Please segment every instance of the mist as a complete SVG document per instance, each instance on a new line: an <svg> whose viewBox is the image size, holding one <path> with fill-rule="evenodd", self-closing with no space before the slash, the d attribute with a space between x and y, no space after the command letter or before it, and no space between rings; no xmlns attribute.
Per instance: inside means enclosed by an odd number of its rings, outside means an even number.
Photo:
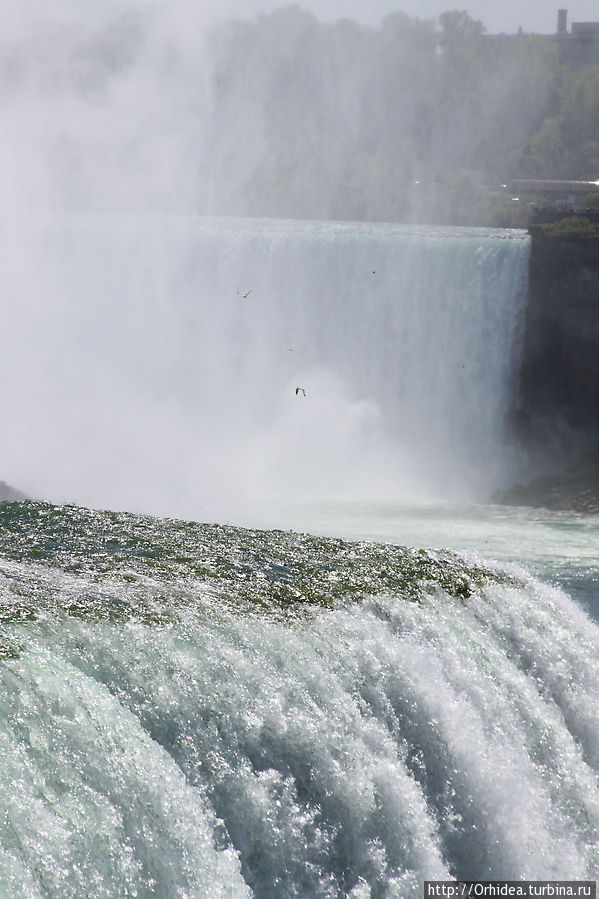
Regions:
<svg viewBox="0 0 599 899"><path fill-rule="evenodd" d="M202 141L210 98L204 44L211 19L208 7L184 2L164 6L119 2L85 7L67 0L50 6L28 1L3 6L0 44L3 139L0 151L1 246L0 250L4 324L2 364L4 434L1 464L9 479L20 484L33 497L158 510L161 496L172 495L167 470L185 446L186 434L165 401L130 386L119 362L123 355L134 358L143 337L133 323L147 299L135 290L141 282L128 265L125 244L110 259L101 243L102 220L109 229L125 216L137 216L133 232L155 216L196 211L199 199ZM162 271L165 301L174 288ZM88 228L89 243L84 249L75 245Z"/></svg>
<svg viewBox="0 0 599 899"><path fill-rule="evenodd" d="M480 66L478 27L456 34L473 54L453 53L447 27L444 54L439 52L439 25L395 14L376 29L349 22L327 25L295 6L252 20L223 22L220 11L183 2L168 5L117 3L83 12L76 3L61 2L49 10L31 2L3 8L0 85L5 139L1 150L1 268L4 332L2 364L4 434L0 476L37 498L189 517L235 519L269 498L291 503L312 495L417 500L440 494L483 497L507 475L499 453L501 423L513 384L513 343L520 320L522 253L515 264L491 255L487 264L500 297L514 297L498 356L484 391L461 402L470 389L462 372L480 375L486 365L488 333L467 330L477 307L455 293L472 346L448 343L433 302L447 295L445 261L429 262L440 278L427 294L407 249L395 258L386 230L327 234L324 226L251 236L260 227L210 224L209 216L485 224L478 188L462 201L486 165L522 146L539 96L548 101L544 52L519 51L522 67L537 59L534 79L515 112L512 101L524 69L510 69L506 81L493 87L496 103L481 120L489 126L499 108L514 119L498 143L482 130L464 139L481 110L474 77ZM399 321L394 325L401 356L388 349L386 367L377 367L389 322L402 302L420 336L415 343ZM474 285L481 273L480 255L473 258Z"/></svg>
<svg viewBox="0 0 599 899"><path fill-rule="evenodd" d="M464 224L513 224L489 195L512 177L557 177L589 177L597 165L593 72L567 73L559 67L555 42L535 35L514 35L498 41L486 38L484 23L464 13L445 13L438 19L413 18L401 12L390 13L375 27L347 19L325 23L300 6L287 6L252 19L233 16L236 5L220 6L182 0L166 5L119 0L86 9L66 0L45 9L33 0L3 7L0 43L3 132L0 188L4 208L56 212L175 212Z"/></svg>
<svg viewBox="0 0 599 899"><path fill-rule="evenodd" d="M64 0L47 8L31 0L3 9L0 51L2 62L1 84L5 138L2 151L2 204L18 210L76 212L196 210L203 126L208 102L204 42L210 18L204 7L200 13L195 4L180 1L167 7L123 2L82 9L80 4Z"/></svg>
<svg viewBox="0 0 599 899"><path fill-rule="evenodd" d="M462 12L444 13L439 20L411 18L399 11L386 16L377 28L345 20L326 24L298 6L289 6L249 22L240 20L218 29L210 46L214 75L214 127L209 139L213 183L217 184L220 209L239 214L479 225L522 225L508 205L496 202L501 185L516 177L567 177L587 177L597 163L597 145L580 105L581 80L588 79L585 97L597 95L592 73L566 73L559 65L555 41L536 35L514 35L496 40L486 36L484 24ZM572 135L572 108L581 109L576 118L578 141Z"/></svg>

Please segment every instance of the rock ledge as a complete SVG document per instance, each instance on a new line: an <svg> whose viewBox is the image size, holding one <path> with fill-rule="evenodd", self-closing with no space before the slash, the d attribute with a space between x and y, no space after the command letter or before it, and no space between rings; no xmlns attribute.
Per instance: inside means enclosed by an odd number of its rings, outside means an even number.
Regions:
<svg viewBox="0 0 599 899"><path fill-rule="evenodd" d="M559 475L545 475L534 478L526 485L518 484L508 489L495 491L491 498L491 502L504 505L525 506L561 511L571 511L589 514L599 514L599 450L581 460L577 466Z"/></svg>

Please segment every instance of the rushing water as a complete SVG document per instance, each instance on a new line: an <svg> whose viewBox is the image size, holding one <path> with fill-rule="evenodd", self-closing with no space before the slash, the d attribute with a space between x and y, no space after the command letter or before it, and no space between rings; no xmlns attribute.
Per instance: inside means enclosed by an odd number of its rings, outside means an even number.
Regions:
<svg viewBox="0 0 599 899"><path fill-rule="evenodd" d="M0 505L0 898L37 899L216 897L396 899L421 895L423 879L595 879L599 865L599 566L599 519L475 505L521 464L505 442L504 420L517 388L528 243L523 233L418 229L375 225L108 218L16 222L0 248L8 335L0 361L4 395L3 476L37 496L221 523L213 525L46 503Z"/></svg>
<svg viewBox="0 0 599 899"><path fill-rule="evenodd" d="M385 503L353 503L340 501L316 504L306 503L293 508L263 507L259 519L262 525L271 524L318 533L380 542L451 549L476 557L521 565L544 581L564 589L599 622L599 516L485 504L432 503L416 505Z"/></svg>
<svg viewBox="0 0 599 899"><path fill-rule="evenodd" d="M395 897L420 895L424 878L594 878L599 864L598 628L564 593L517 571L465 561L458 556L278 531L245 530L40 505L2 506L0 714L2 817L0 824L0 894L12 897L216 896Z"/></svg>

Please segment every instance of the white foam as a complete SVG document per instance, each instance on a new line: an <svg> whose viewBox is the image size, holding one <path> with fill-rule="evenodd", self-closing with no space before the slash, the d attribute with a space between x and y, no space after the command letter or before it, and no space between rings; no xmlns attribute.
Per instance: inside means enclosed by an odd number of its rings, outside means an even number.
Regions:
<svg viewBox="0 0 599 899"><path fill-rule="evenodd" d="M425 592L419 604L390 596L296 620L228 612L202 588L180 625L112 626L69 619L26 626L22 659L3 665L3 779L7 807L4 876L23 884L39 876L39 858L47 854L52 896L76 896L79 880L100 869L110 885L152 877L191 896L201 883L217 884L223 895L244 895L246 881L256 896L336 896L376 885L392 896L419 896L423 879L463 878L492 879L592 878L598 864L599 798L596 741L597 628L564 594L531 580L526 586L495 585L476 592L465 601ZM103 843L94 843L100 821Z"/></svg>

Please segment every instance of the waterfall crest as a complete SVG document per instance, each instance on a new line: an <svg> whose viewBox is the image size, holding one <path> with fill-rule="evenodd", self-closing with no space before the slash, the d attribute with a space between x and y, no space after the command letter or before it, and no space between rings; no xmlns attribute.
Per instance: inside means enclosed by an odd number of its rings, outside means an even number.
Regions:
<svg viewBox="0 0 599 899"><path fill-rule="evenodd" d="M544 585L517 567L486 566L456 555L273 531L259 531L31 503L1 507L0 632L0 895L52 899L125 895L199 897L414 897L421 896L424 879L592 879L599 863L598 741L599 632L596 624L561 590Z"/></svg>

